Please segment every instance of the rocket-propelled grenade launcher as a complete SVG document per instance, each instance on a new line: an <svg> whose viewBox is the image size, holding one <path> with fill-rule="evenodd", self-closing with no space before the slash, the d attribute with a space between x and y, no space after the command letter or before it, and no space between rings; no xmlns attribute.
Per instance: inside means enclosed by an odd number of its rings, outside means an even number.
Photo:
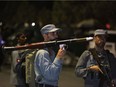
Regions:
<svg viewBox="0 0 116 87"><path fill-rule="evenodd" d="M87 37L83 38L78 38L70 39L55 41L41 42L29 44L20 46L16 46L6 47L4 45L3 49L6 50L11 50L9 51L17 50L30 49L43 48L45 46L53 46L51 45L55 46L53 45L65 44L74 42L78 42L89 41L93 39L93 37Z"/></svg>

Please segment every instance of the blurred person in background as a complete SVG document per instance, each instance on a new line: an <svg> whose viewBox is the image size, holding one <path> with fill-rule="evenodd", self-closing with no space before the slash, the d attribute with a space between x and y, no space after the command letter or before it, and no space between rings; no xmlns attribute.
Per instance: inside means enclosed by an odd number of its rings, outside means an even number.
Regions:
<svg viewBox="0 0 116 87"><path fill-rule="evenodd" d="M93 40L95 45L94 48L90 48L90 49L83 52L78 61L75 69L75 72L77 76L83 77L84 81L84 83L85 87L116 87L115 81L116 77L116 73L115 69L116 63L116 59L113 54L108 51L110 50L105 50L104 48L106 41L108 35L106 30L102 29L97 29L94 33L94 40Z"/></svg>
<svg viewBox="0 0 116 87"><path fill-rule="evenodd" d="M25 51L26 50L14 50L16 51L12 51L12 55L11 66L11 84L12 84L16 87L28 87L28 86L25 81L25 69L21 70L20 71L20 66L18 66L20 61L21 61L21 57ZM26 45L27 43L26 42L27 38L25 34L23 33L19 33L16 35L16 39L17 45L16 46ZM24 74L24 76L21 75Z"/></svg>
<svg viewBox="0 0 116 87"><path fill-rule="evenodd" d="M2 70L2 65L5 58L4 54L3 53L2 46L4 45L4 41L2 39L0 35L0 73Z"/></svg>

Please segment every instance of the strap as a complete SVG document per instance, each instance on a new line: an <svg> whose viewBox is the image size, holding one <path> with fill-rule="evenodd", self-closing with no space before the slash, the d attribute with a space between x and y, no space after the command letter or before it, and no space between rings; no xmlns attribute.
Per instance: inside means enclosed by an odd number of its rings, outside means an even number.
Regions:
<svg viewBox="0 0 116 87"><path fill-rule="evenodd" d="M89 50L93 56L94 60L95 59L99 66L101 66L100 61L100 60L94 47L93 49L89 49Z"/></svg>
<svg viewBox="0 0 116 87"><path fill-rule="evenodd" d="M109 83L111 82L111 78L108 73L104 67L105 66L101 66L100 60L94 47L93 49L89 49L89 50L92 54L94 59L95 59L98 64L99 68L101 69L103 73L102 74ZM108 59L108 61L109 61L109 60Z"/></svg>

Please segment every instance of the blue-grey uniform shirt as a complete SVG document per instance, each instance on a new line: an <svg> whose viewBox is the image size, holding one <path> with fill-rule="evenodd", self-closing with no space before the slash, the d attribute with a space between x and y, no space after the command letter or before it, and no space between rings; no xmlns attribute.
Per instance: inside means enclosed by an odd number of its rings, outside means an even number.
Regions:
<svg viewBox="0 0 116 87"><path fill-rule="evenodd" d="M93 65L96 65L97 63L93 57L93 56L90 51L86 50L87 51L84 51L80 57L76 66L75 71L76 75L84 78L85 82L84 80L85 87L99 87L100 80L99 73L97 71L93 71L86 69L89 67ZM114 67L115 62L116 64L116 60L113 55L113 54L110 53L110 51L107 55L106 52L104 51L102 55L104 56L106 60L108 60L108 55L109 57L109 59L111 64L109 64L109 62L107 61L104 62L108 65L106 66L110 66L111 65L111 74L114 75L112 76L116 75L115 71L114 73L115 69L113 68L112 67L113 65ZM101 87L106 87L105 83L104 86Z"/></svg>
<svg viewBox="0 0 116 87"><path fill-rule="evenodd" d="M47 48L43 49L40 49L37 53L34 61L34 65L36 77L36 81L40 84L47 84L55 86L58 86L59 75L62 67L62 63L63 61L55 57L55 52L52 50L49 52Z"/></svg>

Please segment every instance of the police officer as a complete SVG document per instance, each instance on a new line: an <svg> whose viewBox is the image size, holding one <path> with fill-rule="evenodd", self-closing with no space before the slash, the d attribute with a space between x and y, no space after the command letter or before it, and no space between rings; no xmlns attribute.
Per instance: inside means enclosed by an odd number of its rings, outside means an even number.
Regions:
<svg viewBox="0 0 116 87"><path fill-rule="evenodd" d="M95 59L95 55L91 54L93 53L89 51L91 50L87 50L83 52L78 61L75 69L75 72L77 76L80 76L84 78L84 83L85 87L109 87L109 84L107 84L109 79L107 77L107 80L104 76L104 73L102 69L100 67L97 60ZM94 33L94 43L95 45L93 49L96 51L97 57L100 61L100 65L102 64L104 69L106 70L109 77L112 78L113 76L114 75L116 75L116 73L114 74L114 70L115 71L113 67L112 67L116 62L116 60L113 54L108 51L107 52L104 48L106 41L107 35L107 31L103 29L97 29Z"/></svg>
<svg viewBox="0 0 116 87"><path fill-rule="evenodd" d="M49 46L51 47L45 47L47 46L43 47L43 49L39 49L37 53L36 54L35 60L34 63L35 67L36 81L38 84L38 86L36 87L58 87L58 82L60 73L62 68L63 59L64 53L65 55L66 50L62 47L59 49L57 54L56 55L53 49L53 47ZM51 41L57 39L58 37L57 30L58 32L59 28L56 28L54 24L49 24L45 25L41 30L41 33L44 39L44 41Z"/></svg>

